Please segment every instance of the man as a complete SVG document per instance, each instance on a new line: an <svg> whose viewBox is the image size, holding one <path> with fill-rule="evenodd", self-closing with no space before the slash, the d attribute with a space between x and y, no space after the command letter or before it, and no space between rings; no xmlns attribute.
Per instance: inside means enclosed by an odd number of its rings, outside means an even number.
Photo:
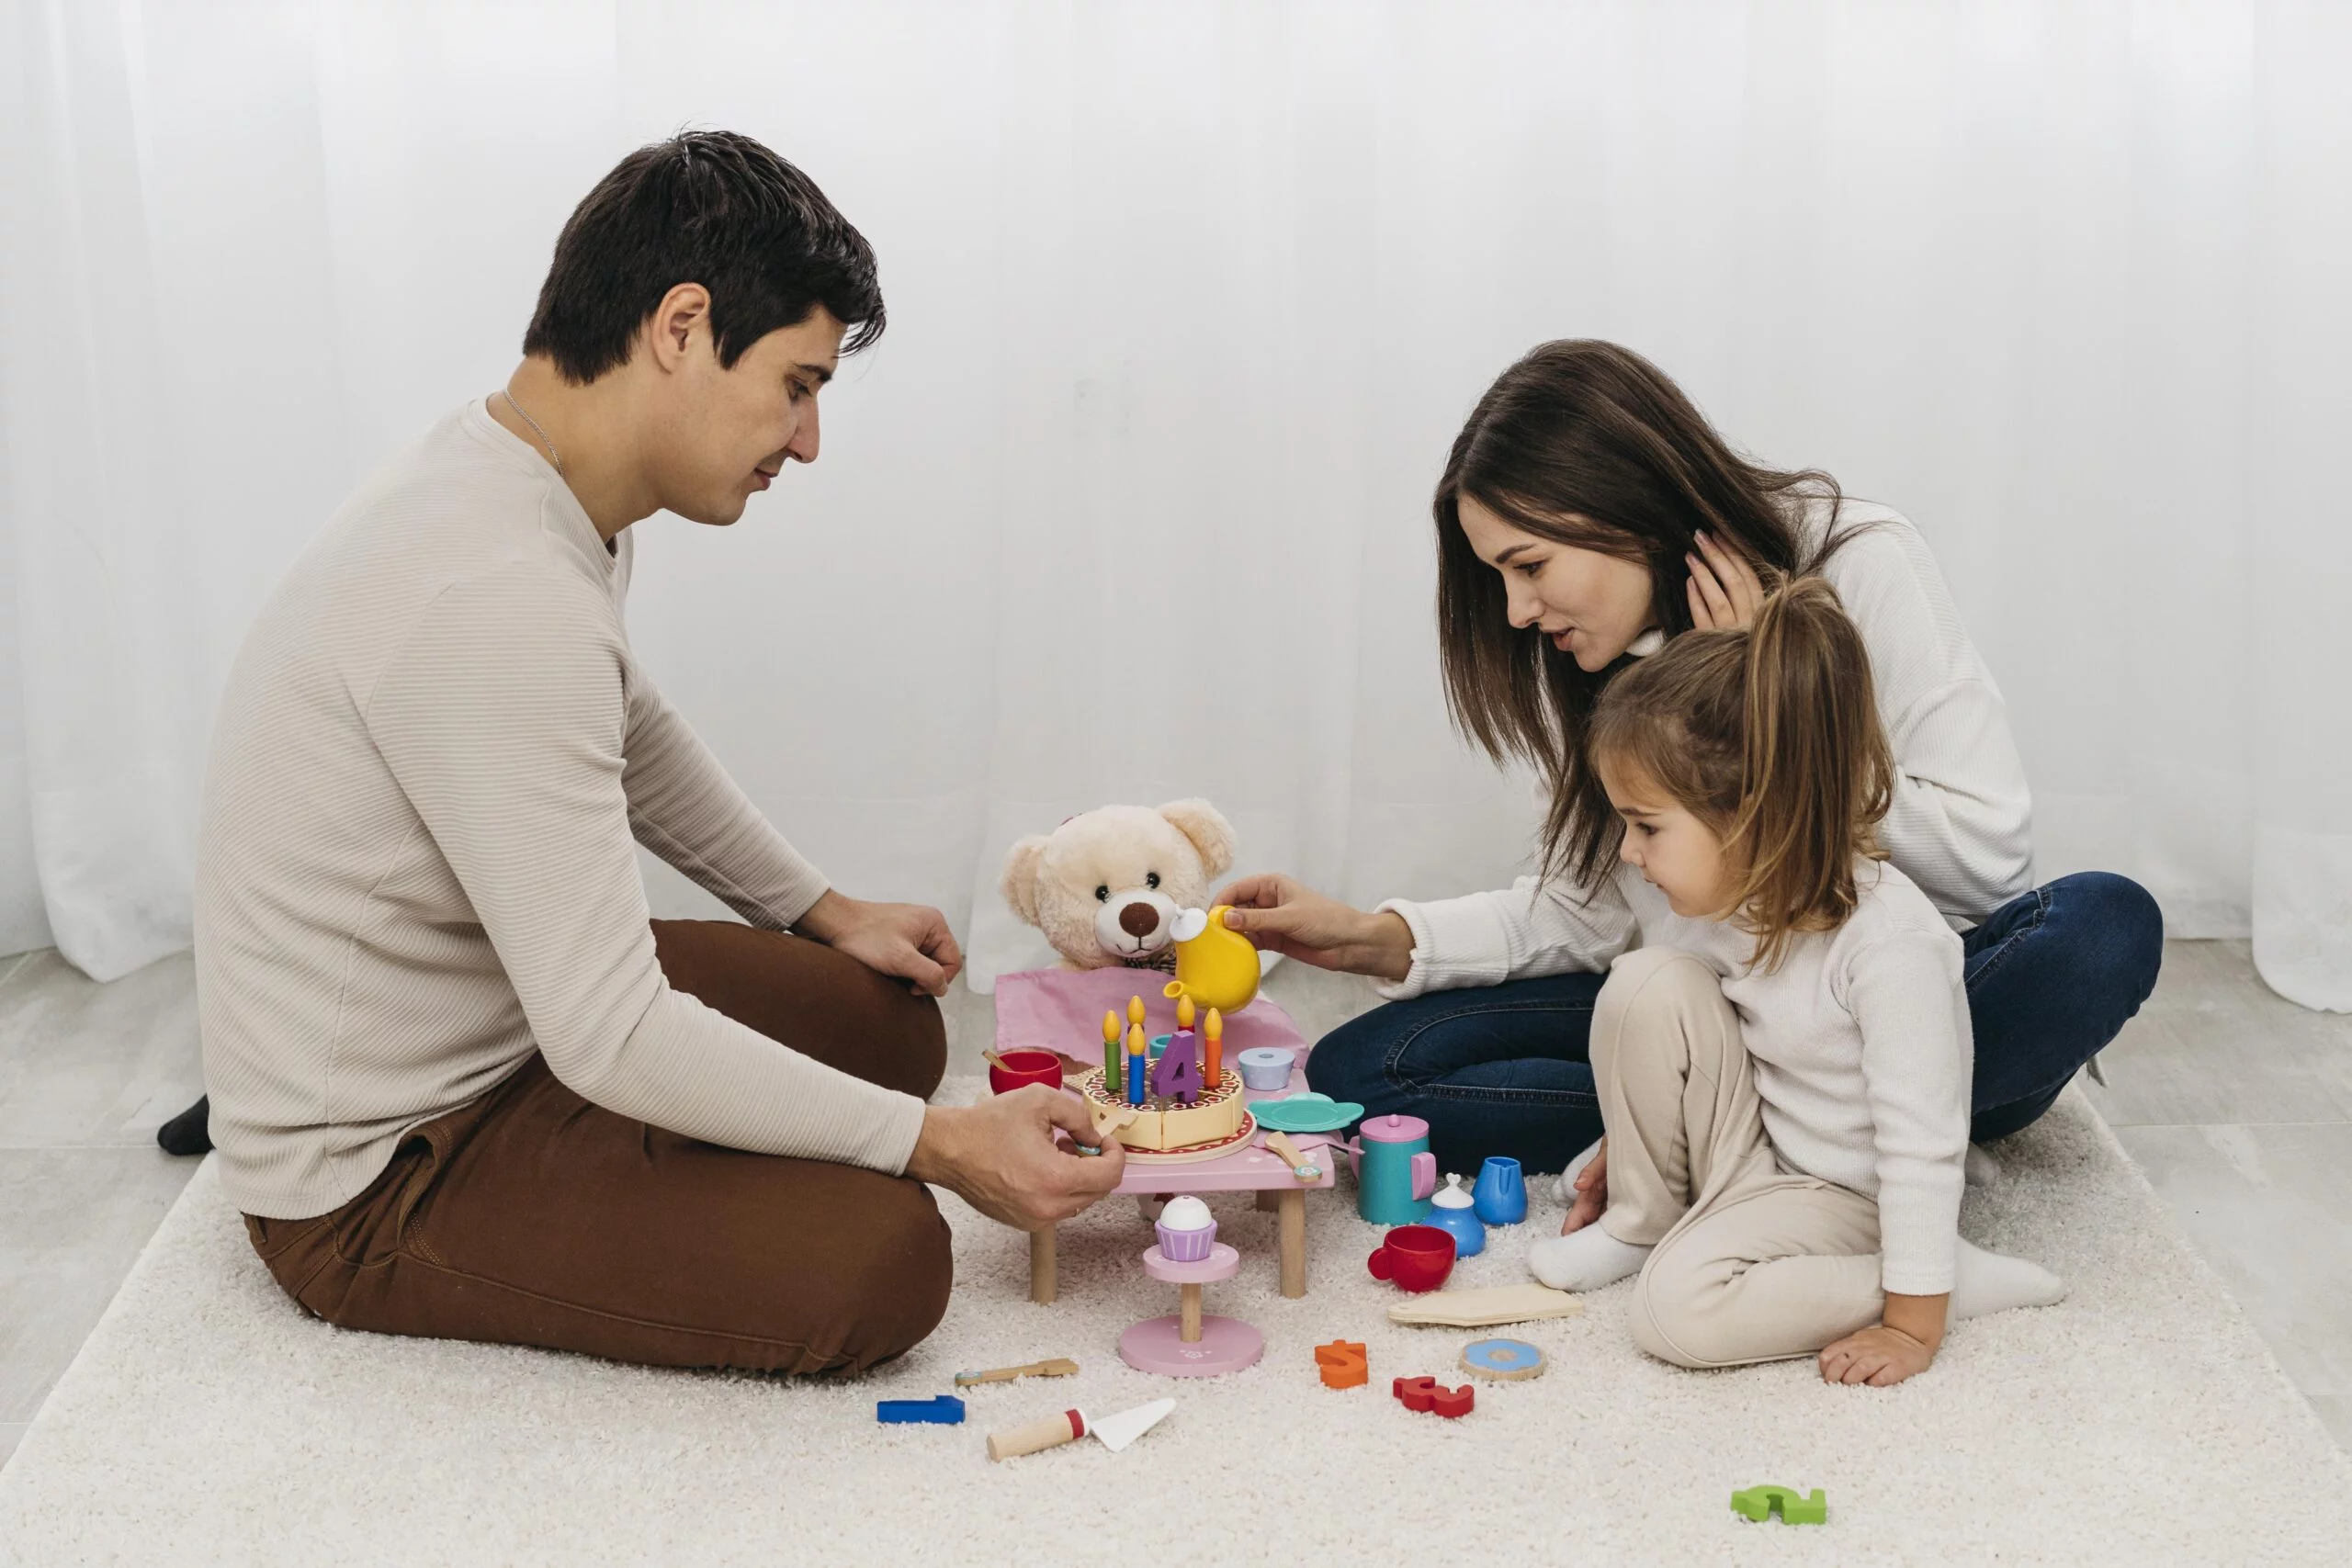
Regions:
<svg viewBox="0 0 2352 1568"><path fill-rule="evenodd" d="M621 621L633 524L658 510L725 526L791 462L817 459L820 397L841 355L872 343L885 323L871 248L800 172L747 137L690 132L625 158L568 220L507 387L455 412L362 486L278 588L249 633L221 705L206 799L196 896L196 948L207 1078L223 1180L275 1278L308 1310L346 1327L547 1346L650 1363L802 1371L862 1369L917 1344L944 1314L951 1276L947 1233L925 1181L1022 1227L1069 1217L1115 1185L1124 1156L1062 1153L1052 1128L1092 1137L1074 1099L1039 1089L959 1110L926 1106L945 1061L936 1002L962 959L937 910L859 901L833 889L759 814L635 662ZM632 838L710 889L751 922L649 922Z"/></svg>

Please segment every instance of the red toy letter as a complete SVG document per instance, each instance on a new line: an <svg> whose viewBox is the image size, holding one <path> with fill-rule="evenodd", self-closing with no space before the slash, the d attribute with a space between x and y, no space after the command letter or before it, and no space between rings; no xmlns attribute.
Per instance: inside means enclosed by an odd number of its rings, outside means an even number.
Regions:
<svg viewBox="0 0 2352 1568"><path fill-rule="evenodd" d="M1393 1393L1410 1410L1433 1413L1450 1419L1466 1414L1475 1406L1475 1392L1471 1384L1450 1390L1437 1384L1433 1377L1424 1376L1410 1379L1399 1378L1393 1381Z"/></svg>

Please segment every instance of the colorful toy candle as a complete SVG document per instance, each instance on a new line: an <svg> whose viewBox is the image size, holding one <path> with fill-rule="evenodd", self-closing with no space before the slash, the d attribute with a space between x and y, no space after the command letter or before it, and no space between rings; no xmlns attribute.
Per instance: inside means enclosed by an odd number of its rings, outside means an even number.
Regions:
<svg viewBox="0 0 2352 1568"><path fill-rule="evenodd" d="M1106 1094L1119 1096L1124 1094L1123 1049L1122 1033L1116 1013L1106 1009L1102 1026Z"/></svg>
<svg viewBox="0 0 2352 1568"><path fill-rule="evenodd" d="M1141 1024L1137 1023L1130 1027L1127 1038L1127 1060L1125 1066L1127 1101L1130 1106L1140 1107L1146 1104L1147 1075L1147 1045Z"/></svg>
<svg viewBox="0 0 2352 1568"><path fill-rule="evenodd" d="M1223 1021L1220 1010L1212 1007L1207 1013L1203 1032L1205 1044L1204 1080L1212 1089L1221 1085Z"/></svg>

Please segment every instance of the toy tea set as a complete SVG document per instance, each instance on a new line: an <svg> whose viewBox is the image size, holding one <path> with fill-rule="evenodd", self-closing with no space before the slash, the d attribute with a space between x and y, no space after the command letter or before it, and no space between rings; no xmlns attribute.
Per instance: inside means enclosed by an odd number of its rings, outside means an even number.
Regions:
<svg viewBox="0 0 2352 1568"><path fill-rule="evenodd" d="M1277 1008L1248 1012L1258 997L1260 961L1252 944L1225 925L1226 907L1191 908L1231 864L1232 828L1205 800L1179 800L1157 808L1101 807L1013 846L1001 886L1017 917L1046 932L1065 967L1005 976L997 994L1001 1054L989 1052L991 1087L1001 1093L1036 1084L1079 1092L1099 1134L1119 1136L1131 1171L1116 1190L1137 1196L1154 1224L1144 1272L1179 1289L1178 1312L1133 1325L1119 1337L1121 1358L1135 1369L1180 1378L1216 1375L1258 1363L1265 1340L1254 1326L1204 1311L1204 1287L1235 1276L1240 1260L1198 1192L1252 1191L1277 1213L1283 1294L1305 1295L1305 1191L1332 1185L1337 1153L1344 1153L1356 1180L1358 1215L1387 1230L1366 1267L1402 1292L1390 1322L1478 1329L1578 1314L1577 1297L1531 1282L1445 1291L1455 1260L1484 1251L1487 1227L1521 1223L1529 1206L1518 1161L1489 1157L1470 1187L1451 1175L1441 1189L1426 1122L1405 1115L1363 1116L1363 1108L1303 1089L1304 1042ZM1005 1460L1093 1437L1115 1451L1138 1439L1172 1413L1173 1399L1096 1418L1075 1407L989 1436L989 1458ZM1525 1341L1490 1337L1463 1348L1459 1371L1490 1383L1525 1381L1547 1370L1544 1349ZM1420 1375L1393 1378L1390 1393L1408 1410L1454 1419L1475 1408L1475 1388ZM1822 1494L1758 1486L1733 1495L1733 1507L1748 1517L1818 1523L1826 1514ZM1353 1389L1371 1381L1366 1344L1341 1339L1313 1348L1313 1366L1327 1389ZM1176 1003L1173 1029L1153 1037L1142 994L1125 994L1135 971L1173 963L1162 997ZM1075 1360L1058 1359L956 1375L957 1389L1078 1373ZM961 1424L961 1399L880 1403L880 1422ZM1055 1231L1031 1232L1033 1301L1055 1300ZM1101 1067L1080 1067L1061 1050L1091 1026L1080 997L1102 1014ZM1115 861L1133 869L1125 881L1098 874ZM1237 1050L1227 1053L1227 1028L1238 1022Z"/></svg>
<svg viewBox="0 0 2352 1568"><path fill-rule="evenodd" d="M1527 1208L1517 1162L1490 1159L1470 1190L1455 1176L1440 1190L1426 1122L1408 1115L1364 1117L1363 1107L1305 1089L1305 1042L1277 1008L1257 1009L1261 961L1254 946L1225 924L1226 907L1170 908L1162 897L1165 962L1174 969L1156 1000L1174 1003L1172 1026L1155 1035L1142 992L1119 997L1139 963L1123 956L1114 970L1095 954L1063 946L1066 970L1007 976L999 992L999 1036L1016 1044L989 1055L991 1087L1002 1093L1037 1083L1080 1094L1100 1139L1116 1135L1130 1170L1117 1190L1136 1195L1153 1222L1153 1243L1140 1258L1146 1275L1178 1289L1177 1311L1131 1325L1118 1338L1121 1359L1136 1370L1174 1377L1215 1376L1257 1364L1265 1338L1253 1325L1204 1310L1205 1288L1238 1274L1239 1251L1217 1239L1217 1221L1198 1193L1254 1190L1261 1207L1277 1210L1283 1294L1305 1295L1305 1191L1333 1185L1338 1156L1344 1155L1356 1181L1358 1215L1389 1230L1367 1266L1408 1296L1391 1311L1392 1321L1487 1325L1577 1312L1575 1297L1531 1284L1488 1291L1441 1291L1456 1259L1483 1250L1486 1225L1518 1224ZM1002 1460L1092 1435L1119 1449L1164 1418L1173 1404L1166 1400L1097 1420L1074 1408L990 1437L989 1457ZM1056 861L1035 844L1019 847L1007 871L1008 897L1032 924L1053 897ZM1463 1353L1462 1370L1480 1378L1527 1378L1544 1370L1543 1351L1516 1340L1480 1340ZM1472 1408L1473 1393L1422 1377L1395 1379L1394 1395L1409 1409L1453 1418ZM1364 1346L1340 1340L1314 1351L1325 1385L1343 1389L1369 1381ZM1031 1232L1032 1299L1056 1299L1054 1229ZM1062 1053L1083 1023L1085 998L1100 1009L1100 1066L1080 1065ZM1066 1359L958 1377L958 1386L1075 1370ZM1204 802L1162 807L1198 842L1203 820L1222 824ZM1145 896L1130 887L1105 908Z"/></svg>
<svg viewBox="0 0 2352 1568"><path fill-rule="evenodd" d="M1441 1287L1456 1259L1483 1250L1486 1225L1516 1224L1527 1212L1524 1187L1515 1160L1490 1160L1471 1190L1456 1176L1440 1190L1426 1122L1407 1115L1363 1116L1363 1107L1303 1089L1298 1050L1266 1045L1227 1051L1227 1019L1244 1015L1258 998L1260 961L1254 946L1225 924L1226 907L1180 909L1170 922L1174 974L1155 1000L1174 1002L1173 1028L1155 1036L1142 993L1100 1015L1100 1066L1077 1069L1057 1050L1036 1047L991 1053L991 1084L1002 1093L1032 1082L1061 1085L1083 1099L1099 1138L1118 1137L1132 1170L1120 1190L1135 1191L1154 1221L1157 1243L1141 1258L1147 1275L1180 1288L1179 1311L1135 1325L1121 1337L1121 1356L1132 1366L1170 1376L1215 1375L1254 1364L1263 1353L1263 1337L1248 1324L1203 1311L1204 1287L1234 1277L1241 1264L1238 1249L1216 1240L1216 1224L1198 1192L1252 1190L1279 1213L1283 1294L1305 1294L1304 1190L1332 1184L1329 1168L1343 1154L1356 1180L1358 1215L1393 1230L1368 1264L1374 1275L1417 1295ZM1052 1231L1032 1233L1033 1300L1055 1299ZM1132 971L1045 978L1067 994L1102 997Z"/></svg>

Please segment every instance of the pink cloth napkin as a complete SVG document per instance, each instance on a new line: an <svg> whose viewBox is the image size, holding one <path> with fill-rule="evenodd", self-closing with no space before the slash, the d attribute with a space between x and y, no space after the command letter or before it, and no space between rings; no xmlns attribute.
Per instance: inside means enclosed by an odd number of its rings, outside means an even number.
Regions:
<svg viewBox="0 0 2352 1568"><path fill-rule="evenodd" d="M1146 1038L1174 1031L1177 1002L1161 995L1169 976L1160 971L1108 968L1084 971L1049 969L1001 976L996 988L997 1049L1000 1053L1018 1047L1053 1048L1080 1060L1100 1062L1102 1051L1102 1017L1106 1010L1118 1014L1124 1032L1128 998L1140 995L1146 1004ZM1262 994L1247 1008L1224 1019L1223 1053L1226 1063L1235 1062L1240 1051L1259 1047L1290 1048L1303 1059L1310 1046L1288 1014Z"/></svg>

